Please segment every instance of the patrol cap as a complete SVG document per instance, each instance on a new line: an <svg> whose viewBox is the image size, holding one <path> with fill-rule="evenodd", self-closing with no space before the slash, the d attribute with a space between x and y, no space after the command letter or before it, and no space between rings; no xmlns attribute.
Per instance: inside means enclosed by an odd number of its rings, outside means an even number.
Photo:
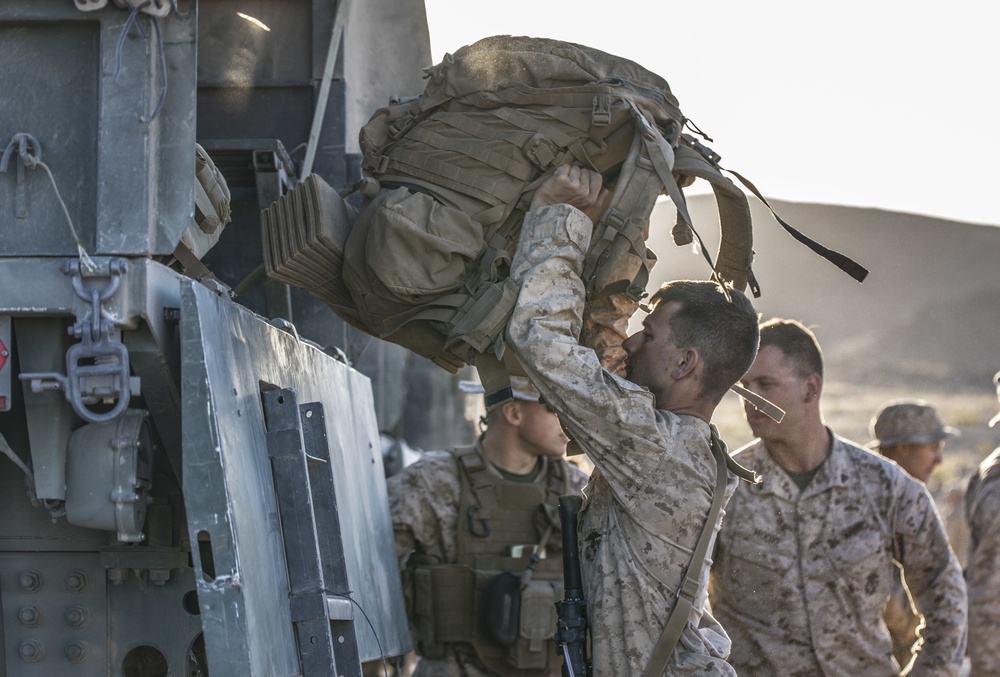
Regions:
<svg viewBox="0 0 1000 677"><path fill-rule="evenodd" d="M511 388L514 399L525 401L538 402L541 398L539 391L535 388L527 378L522 376L510 376L510 380ZM484 387L480 382L463 380L459 382L459 388L462 392L469 393L477 393L481 394L485 393Z"/></svg>
<svg viewBox="0 0 1000 677"><path fill-rule="evenodd" d="M1000 401L1000 370L993 376L994 385L996 386L997 392L998 401ZM1000 411L988 422L989 427L994 427L998 423L1000 423Z"/></svg>
<svg viewBox="0 0 1000 677"><path fill-rule="evenodd" d="M937 409L925 401L908 400L892 402L884 406L872 421L872 434L876 439L866 445L871 448L886 447L908 442L925 443L933 443L949 438L958 436L960 432L956 429L945 425Z"/></svg>

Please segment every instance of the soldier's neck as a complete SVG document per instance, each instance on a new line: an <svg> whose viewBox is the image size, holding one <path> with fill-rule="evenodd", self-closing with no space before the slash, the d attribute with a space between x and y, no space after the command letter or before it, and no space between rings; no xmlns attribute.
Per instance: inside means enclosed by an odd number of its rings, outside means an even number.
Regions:
<svg viewBox="0 0 1000 677"><path fill-rule="evenodd" d="M538 454L523 448L516 438L512 439L500 434L491 434L488 429L481 442L484 457L496 466L509 473L520 475L527 475L535 469L538 461Z"/></svg>
<svg viewBox="0 0 1000 677"><path fill-rule="evenodd" d="M808 472L819 466L828 456L832 448L832 433L819 419L800 430L796 434L777 436L764 440L765 447L774 461L784 469L793 472Z"/></svg>

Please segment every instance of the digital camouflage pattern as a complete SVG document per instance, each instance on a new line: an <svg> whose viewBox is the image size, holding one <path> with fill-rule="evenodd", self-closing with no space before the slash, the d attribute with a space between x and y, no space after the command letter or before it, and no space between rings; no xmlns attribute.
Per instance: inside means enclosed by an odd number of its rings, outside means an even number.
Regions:
<svg viewBox="0 0 1000 677"><path fill-rule="evenodd" d="M895 464L834 435L831 454L801 493L787 473L773 460L760 440L734 454L738 462L762 475L762 484L740 486L733 497L718 543L711 587L712 609L733 640L731 662L741 675L879 677L899 674L882 612L891 593L896 561L900 563L916 607L926 618L925 642L910 675L957 675L965 652L966 596L964 579L927 489Z"/></svg>
<svg viewBox="0 0 1000 677"><path fill-rule="evenodd" d="M710 426L702 420L657 410L651 392L603 369L595 351L579 344L585 293L580 275L592 228L590 220L570 205L551 205L527 214L510 276L521 287L518 301L508 327L508 344L547 403L557 411L567 432L597 466L586 489L579 527L581 566L591 634L594 676L642 675L674 603L677 590L711 506L717 465L710 449ZM735 675L725 660L730 645L725 633L706 610L707 566L694 608L665 673L671 675ZM725 493L731 495L737 480L731 475Z"/></svg>
<svg viewBox="0 0 1000 677"><path fill-rule="evenodd" d="M1000 677L1000 447L980 465L978 473L972 477L967 498L971 544L968 568L969 629L969 654L972 666L972 677Z"/></svg>
<svg viewBox="0 0 1000 677"><path fill-rule="evenodd" d="M459 507L461 495L461 481L455 456L446 450L426 453L416 462L386 481L397 554L404 580L404 589L409 595L406 580L407 563L411 556L420 556L426 563L453 564L458 561L457 536ZM412 677L494 677L493 673L478 666L471 647L453 647L447 658L435 660L420 659ZM567 463L569 485L573 491L580 493L587 482L587 475L573 464ZM537 483L546 485L549 459L542 457L544 466L538 474ZM496 470L489 467L498 482L505 481ZM560 674L558 667L552 674L556 677Z"/></svg>
<svg viewBox="0 0 1000 677"><path fill-rule="evenodd" d="M608 371L621 376L625 376L625 362L626 354L622 345L628 334L628 320L638 308L638 302L630 299L624 294L613 294L599 299L588 301L585 307L582 328L580 336L580 343L593 349L599 357L602 365Z"/></svg>

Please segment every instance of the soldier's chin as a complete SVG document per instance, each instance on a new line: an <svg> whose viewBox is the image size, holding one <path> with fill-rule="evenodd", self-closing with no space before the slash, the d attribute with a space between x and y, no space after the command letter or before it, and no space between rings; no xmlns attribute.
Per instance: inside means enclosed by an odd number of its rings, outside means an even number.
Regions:
<svg viewBox="0 0 1000 677"><path fill-rule="evenodd" d="M772 423L771 419L761 412L755 412L752 414L747 414L745 418L751 430L756 437L761 437L764 432L769 428L769 424Z"/></svg>

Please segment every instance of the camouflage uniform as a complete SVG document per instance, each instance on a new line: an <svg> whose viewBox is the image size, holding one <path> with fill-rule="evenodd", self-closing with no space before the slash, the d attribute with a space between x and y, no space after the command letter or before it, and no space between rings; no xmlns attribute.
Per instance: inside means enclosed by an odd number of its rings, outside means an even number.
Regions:
<svg viewBox="0 0 1000 677"><path fill-rule="evenodd" d="M442 564L455 564L458 560L458 541L457 537L459 505L462 488L456 457L450 452L426 452L418 461L387 480L387 486L398 560L405 579L408 559L415 554ZM418 661L413 677L493 677L494 673L487 670L476 660L471 647L452 647L447 658L434 660L423 658ZM572 464L566 463L569 472L568 478L571 489L579 494L587 482L587 475ZM543 465L535 482L546 483L549 459L542 457ZM499 483L504 481L497 470L490 468ZM560 675L558 667L552 673L553 677Z"/></svg>
<svg viewBox="0 0 1000 677"><path fill-rule="evenodd" d="M961 431L945 425L937 408L924 400L894 400L883 405L870 424L874 439L865 447L878 450L883 456L897 461L904 470L920 481L925 481L930 472L940 461L940 456L933 456L929 447L916 458L906 459L896 455L898 446L909 444L933 445L959 435ZM884 619L892 640L893 654L900 666L905 669L914 658L914 646L920 639L919 629L923 627L923 618L915 611L900 570L896 568L894 572L892 592L884 612Z"/></svg>
<svg viewBox="0 0 1000 677"><path fill-rule="evenodd" d="M969 654L972 665L972 677L1000 676L1000 447L980 465L979 472L971 478L967 496L968 514L971 536L970 558L968 568L969 624Z"/></svg>
<svg viewBox="0 0 1000 677"><path fill-rule="evenodd" d="M595 675L641 675L662 632L693 549L710 509L717 470L710 448L710 425L699 419L656 409L653 395L648 390L603 370L595 352L578 344L585 293L580 275L592 228L589 219L569 205L552 205L527 214L510 277L520 285L520 296L508 327L508 343L547 403L557 410L564 427L595 464L579 523L581 561ZM668 665L666 675L734 675L734 671L724 660L730 648L725 632L705 609L707 567L688 623ZM736 477L730 476L726 490L727 499L735 487Z"/></svg>
<svg viewBox="0 0 1000 677"><path fill-rule="evenodd" d="M711 588L712 609L733 639L732 662L741 675L812 676L817 674L874 677L899 674L882 613L891 591L896 562L900 563L916 606L926 619L925 642L910 675L957 675L965 648L966 603L963 576L927 490L895 464L834 435L831 453L803 491L771 457L760 440L736 452L737 461L763 475L762 485L740 487L732 499L725 525L719 536Z"/></svg>

